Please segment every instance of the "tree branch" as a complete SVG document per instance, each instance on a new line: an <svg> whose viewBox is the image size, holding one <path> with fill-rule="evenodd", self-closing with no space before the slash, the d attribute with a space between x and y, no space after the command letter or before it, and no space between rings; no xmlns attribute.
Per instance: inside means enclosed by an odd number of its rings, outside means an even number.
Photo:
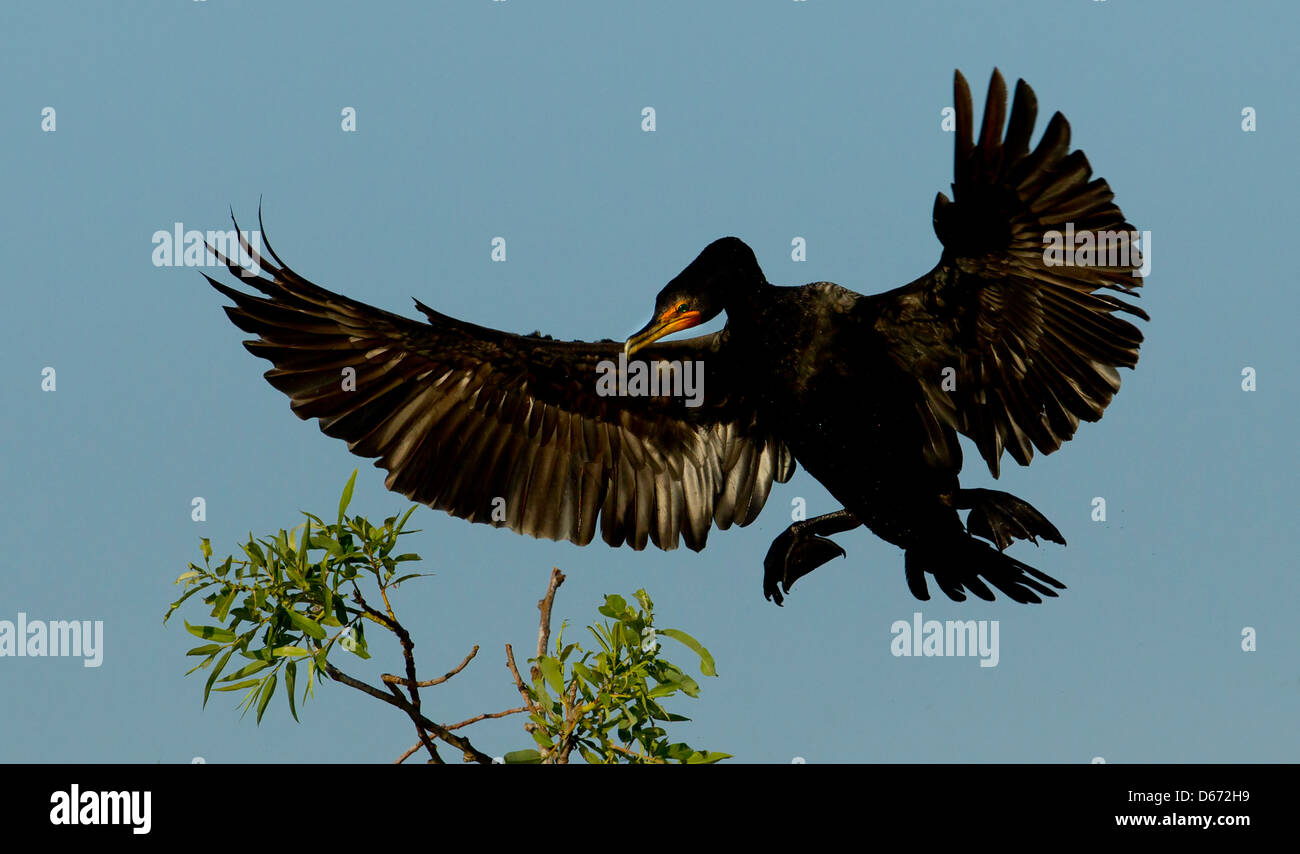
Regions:
<svg viewBox="0 0 1300 854"><path fill-rule="evenodd" d="M442 740L462 751L468 758L483 764L491 764L492 758L476 748L466 739L450 732L444 727L430 720L421 714L418 719L423 726ZM326 662L326 671L332 679L359 690L407 712L410 705L399 695L393 696L345 674L330 662Z"/></svg>
<svg viewBox="0 0 1300 854"><path fill-rule="evenodd" d="M406 668L406 680L397 680L408 688L410 702L401 706L411 719L422 742L430 754L430 761L439 764L443 764L435 747L420 722L425 719L421 712L421 702L413 653L414 643L409 633L395 617L385 594L384 599L389 614L384 615L369 606L358 587L354 584L353 598L363 609L388 626L398 637L402 647ZM400 699L400 694L396 686L384 675L382 679L394 694Z"/></svg>
<svg viewBox="0 0 1300 854"><path fill-rule="evenodd" d="M525 706L530 712L537 713L538 709L522 680L515 662L511 645L508 643L505 645L507 657L506 662L508 668L512 674L518 691L525 702Z"/></svg>
<svg viewBox="0 0 1300 854"><path fill-rule="evenodd" d="M461 672L476 655L480 648L476 644L471 651L459 665L441 677L415 683L417 687L430 687L446 681ZM407 680L391 674L384 674L381 678L385 683L409 686Z"/></svg>
<svg viewBox="0 0 1300 854"><path fill-rule="evenodd" d="M537 658L547 655L551 630L550 625L552 607L554 598L559 587L565 579L564 574L557 568L553 568L545 596L537 603L540 613L539 628L537 648ZM535 665L530 672L534 681L540 677L540 671Z"/></svg>
<svg viewBox="0 0 1300 854"><path fill-rule="evenodd" d="M478 715L466 720L446 727L448 731L455 730L476 722L486 719L493 719L528 711L527 707L516 707L516 708L494 713L485 713Z"/></svg>

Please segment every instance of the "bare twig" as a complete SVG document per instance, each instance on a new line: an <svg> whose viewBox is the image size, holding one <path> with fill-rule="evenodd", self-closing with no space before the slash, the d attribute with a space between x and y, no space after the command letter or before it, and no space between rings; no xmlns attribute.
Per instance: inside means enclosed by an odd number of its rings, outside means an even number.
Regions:
<svg viewBox="0 0 1300 854"><path fill-rule="evenodd" d="M512 649L511 644L507 643L505 648L507 656L506 664L513 676L518 691L523 699L528 710L535 713L539 711L523 682L516 665Z"/></svg>
<svg viewBox="0 0 1300 854"><path fill-rule="evenodd" d="M486 719L492 719L501 718L509 715L529 711L524 707L518 707L504 711L492 713L484 713L446 727L449 732ZM412 755L420 750L423 745L422 742L417 742L397 759L393 764L401 764Z"/></svg>
<svg viewBox="0 0 1300 854"><path fill-rule="evenodd" d="M459 665L441 677L415 683L417 687L430 687L446 681L463 670L476 655L480 648L476 644L471 651ZM406 679L392 674L384 674L381 678L385 683L410 686Z"/></svg>
<svg viewBox="0 0 1300 854"><path fill-rule="evenodd" d="M537 603L540 613L537 653L538 659L547 654L551 629L550 627L551 613L554 598L559 587L566 578L558 568L553 568L545 596ZM530 672L534 681L540 677L540 671L535 665Z"/></svg>
<svg viewBox="0 0 1300 854"><path fill-rule="evenodd" d="M640 753L612 743L608 745L610 749L624 754L633 758L654 764L665 764L663 760Z"/></svg>
<svg viewBox="0 0 1300 854"><path fill-rule="evenodd" d="M393 764L402 764L408 758L416 752L423 746L423 742L418 742L410 748L395 760Z"/></svg>
<svg viewBox="0 0 1300 854"><path fill-rule="evenodd" d="M527 707L516 707L516 708L494 713L485 713L478 715L466 720L446 727L448 731L455 730L476 722L486 719L494 719L528 711Z"/></svg>

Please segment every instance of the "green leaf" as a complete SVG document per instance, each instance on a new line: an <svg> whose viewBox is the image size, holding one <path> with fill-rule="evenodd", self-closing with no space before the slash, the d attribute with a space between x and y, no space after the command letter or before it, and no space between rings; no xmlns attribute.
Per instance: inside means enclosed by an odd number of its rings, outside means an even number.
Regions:
<svg viewBox="0 0 1300 854"><path fill-rule="evenodd" d="M365 636L363 627L359 622L351 636L351 644L344 647L351 653L364 660L369 659L368 645Z"/></svg>
<svg viewBox="0 0 1300 854"><path fill-rule="evenodd" d="M298 717L296 712L295 699L296 662L290 660L285 669L285 676L286 690L292 715L297 723Z"/></svg>
<svg viewBox="0 0 1300 854"><path fill-rule="evenodd" d="M238 707L242 708L241 719L245 716L247 712L252 708L258 697L263 686L263 682L258 680L251 680L251 688L240 702Z"/></svg>
<svg viewBox="0 0 1300 854"><path fill-rule="evenodd" d="M309 655L309 651L301 647L295 646L281 646L273 649L272 653L274 657L278 658L289 657L295 657Z"/></svg>
<svg viewBox="0 0 1300 854"><path fill-rule="evenodd" d="M177 578L174 583L179 584L192 578L199 577L203 574L199 571L195 570L191 570L184 573Z"/></svg>
<svg viewBox="0 0 1300 854"><path fill-rule="evenodd" d="M540 764L541 760L541 755L539 751L530 749L525 750L511 751L503 757L505 764Z"/></svg>
<svg viewBox="0 0 1300 854"><path fill-rule="evenodd" d="M668 758L677 761L685 761L696 754L697 752L684 743L675 743L664 746L661 753Z"/></svg>
<svg viewBox="0 0 1300 854"><path fill-rule="evenodd" d="M212 549L208 538L201 538L201 552L203 555L205 562L209 560L212 554Z"/></svg>
<svg viewBox="0 0 1300 854"><path fill-rule="evenodd" d="M405 524L411 515L419 505L413 504L400 519L396 524L394 529L397 533L401 533Z"/></svg>
<svg viewBox="0 0 1300 854"><path fill-rule="evenodd" d="M535 701L540 708L548 712L553 707L554 703L547 691L543 680L540 678L533 683L531 690Z"/></svg>
<svg viewBox="0 0 1300 854"><path fill-rule="evenodd" d="M314 534L311 538L311 548L325 550L331 555L336 557L342 555L342 548L336 540L330 537Z"/></svg>
<svg viewBox="0 0 1300 854"><path fill-rule="evenodd" d="M265 684L262 690L261 698L258 704L256 721L260 724L263 714L273 695L277 680L277 676L273 673L265 680Z"/></svg>
<svg viewBox="0 0 1300 854"><path fill-rule="evenodd" d="M311 637L318 640L324 640L326 636L326 631L319 623L299 613L291 607L285 609L285 612L292 623L302 631Z"/></svg>
<svg viewBox="0 0 1300 854"><path fill-rule="evenodd" d="M593 686L598 684L598 679L587 666L580 662L575 662L572 666L573 672L580 678Z"/></svg>
<svg viewBox="0 0 1300 854"><path fill-rule="evenodd" d="M195 666L186 671L185 676L187 676L196 671L207 667L213 660L216 654L212 653L205 658L205 659Z"/></svg>
<svg viewBox="0 0 1300 854"><path fill-rule="evenodd" d="M218 661L216 665L205 684L203 704L205 708L212 687L234 651L233 645Z"/></svg>
<svg viewBox="0 0 1300 854"><path fill-rule="evenodd" d="M304 589L308 586L306 579L300 570L296 559L284 561L283 565L291 580L300 588Z"/></svg>
<svg viewBox="0 0 1300 854"><path fill-rule="evenodd" d="M538 663L542 674L556 694L564 695L564 687L560 665L555 659L548 656L543 656Z"/></svg>
<svg viewBox="0 0 1300 854"><path fill-rule="evenodd" d="M390 585L395 586L399 585L404 581L419 577L426 575L425 573L413 573L404 575L389 582ZM400 560L403 558L399 558L395 560ZM406 558L410 556L402 556Z"/></svg>
<svg viewBox="0 0 1300 854"><path fill-rule="evenodd" d="M217 687L215 690L219 692L227 692L234 691L262 684L262 681L257 679L251 679L234 684Z"/></svg>
<svg viewBox="0 0 1300 854"><path fill-rule="evenodd" d="M193 626L186 621L185 626L190 633L204 639L223 643L233 641L236 637L235 633L227 629L213 626Z"/></svg>
<svg viewBox="0 0 1300 854"><path fill-rule="evenodd" d="M281 561L285 561L289 559L291 550L287 532L282 528L267 546L273 550L275 556Z"/></svg>
<svg viewBox="0 0 1300 854"><path fill-rule="evenodd" d="M354 469L343 491L338 508L338 515L340 522L345 518L345 514L351 500L353 493L358 470Z"/></svg>
<svg viewBox="0 0 1300 854"><path fill-rule="evenodd" d="M205 655L219 651L223 648L221 644L205 644L191 649L187 651L186 656Z"/></svg>
<svg viewBox="0 0 1300 854"><path fill-rule="evenodd" d="M305 575L308 569L310 545L309 544L310 534L310 522L309 520L304 523L304 531L297 557L299 571Z"/></svg>
<svg viewBox="0 0 1300 854"><path fill-rule="evenodd" d="M220 595L215 604L212 614L214 618L220 621L226 620L232 603L239 591L236 587L230 586Z"/></svg>
<svg viewBox="0 0 1300 854"><path fill-rule="evenodd" d="M605 603L598 608L598 612L605 616L610 617L618 620L627 607L626 601L622 596L615 594L605 596Z"/></svg>
<svg viewBox="0 0 1300 854"><path fill-rule="evenodd" d="M700 643L687 633L676 629L659 629L658 633L672 638L682 643L692 650L700 657L702 673L707 676L717 676L714 660L710 653Z"/></svg>
<svg viewBox="0 0 1300 854"><path fill-rule="evenodd" d="M257 659L235 672L220 680L222 682L229 682L239 679L257 672L270 666L270 662L261 659Z"/></svg>
<svg viewBox="0 0 1300 854"><path fill-rule="evenodd" d="M192 587L187 591L175 602L170 607L164 617L164 623L167 623L171 615L189 598L193 595L217 583L218 582L213 581Z"/></svg>
<svg viewBox="0 0 1300 854"><path fill-rule="evenodd" d="M266 562L264 553L258 544L252 537L250 531L249 542L241 547L245 552L253 566L257 568L263 568Z"/></svg>
<svg viewBox="0 0 1300 854"><path fill-rule="evenodd" d="M698 683L687 674L681 673L680 680L677 684L684 693L691 697L698 697L700 689Z"/></svg>

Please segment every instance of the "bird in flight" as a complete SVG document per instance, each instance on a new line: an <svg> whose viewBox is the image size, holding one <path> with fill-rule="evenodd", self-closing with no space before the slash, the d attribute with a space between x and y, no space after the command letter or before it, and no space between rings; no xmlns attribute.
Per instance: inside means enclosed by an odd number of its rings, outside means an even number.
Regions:
<svg viewBox="0 0 1300 854"><path fill-rule="evenodd" d="M274 366L264 377L290 398L292 411L387 471L386 488L461 518L585 546L598 534L610 546L703 549L712 526L748 525L760 514L774 482L787 482L800 463L843 508L791 524L771 545L764 561L763 593L779 605L794 582L845 551L829 537L862 525L904 551L905 580L916 599L929 599L928 574L952 600L995 599L991 586L1016 602L1039 602L1065 585L1004 552L1016 539L1065 541L1055 526L1026 501L1002 491L961 487L959 432L972 440L995 478L1004 450L1020 465L1059 448L1084 421L1097 421L1121 385L1117 367L1134 368L1143 334L1120 314L1149 319L1144 311L1106 291L1135 295L1143 270L1134 232L1081 151L1070 151L1069 124L1058 111L1033 149L1029 147L1038 108L1033 90L1020 80L1007 118L1005 82L994 70L976 140L969 85L955 73L955 150L953 198L937 194L932 223L944 249L936 267L908 285L868 296L825 281L789 288L768 283L750 247L733 236L714 241L660 291L650 323L625 341L558 341L542 335L517 335L456 320L415 300L424 322L399 316L319 287L288 268L262 236L274 264L254 254L260 274L248 279L231 259L220 259L259 296L207 279L235 305L224 309L237 327L256 336L244 346ZM716 333L669 342L661 338L726 313L726 327ZM681 391L694 368L697 394Z"/></svg>

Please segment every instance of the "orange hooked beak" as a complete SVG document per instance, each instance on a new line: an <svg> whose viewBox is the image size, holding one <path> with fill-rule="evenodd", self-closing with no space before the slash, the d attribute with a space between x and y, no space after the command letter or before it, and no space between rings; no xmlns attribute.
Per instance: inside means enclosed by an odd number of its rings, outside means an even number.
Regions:
<svg viewBox="0 0 1300 854"><path fill-rule="evenodd" d="M674 308L666 311L649 322L646 326L626 340L624 350L625 354L630 355L659 339L677 331L698 325L701 321L701 312L694 310L679 312Z"/></svg>

